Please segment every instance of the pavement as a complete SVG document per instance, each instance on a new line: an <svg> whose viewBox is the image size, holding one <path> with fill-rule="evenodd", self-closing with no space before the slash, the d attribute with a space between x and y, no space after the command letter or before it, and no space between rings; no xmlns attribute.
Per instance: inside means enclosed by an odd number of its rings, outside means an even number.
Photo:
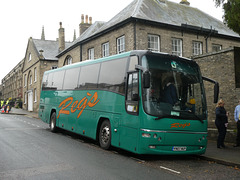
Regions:
<svg viewBox="0 0 240 180"><path fill-rule="evenodd" d="M216 141L208 140L208 142L207 149L205 154L200 156L200 158L210 161L212 161L221 164L234 167L236 168L240 168L240 147L233 147L233 144L227 143L225 143L226 147L226 148L221 149L217 148L217 144ZM21 109L12 108L12 109L9 114L22 115L34 118L38 118L38 113L31 112Z"/></svg>

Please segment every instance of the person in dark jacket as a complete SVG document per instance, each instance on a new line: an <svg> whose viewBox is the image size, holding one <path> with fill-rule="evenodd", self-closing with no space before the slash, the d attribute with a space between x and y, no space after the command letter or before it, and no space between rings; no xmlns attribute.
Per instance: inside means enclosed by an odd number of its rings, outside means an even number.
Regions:
<svg viewBox="0 0 240 180"><path fill-rule="evenodd" d="M226 135L228 122L228 117L229 113L225 111L224 104L225 104L223 100L221 99L220 99L217 104L215 112L216 114L215 124L218 130L219 136L218 134L217 144L217 148L225 148L224 141Z"/></svg>
<svg viewBox="0 0 240 180"><path fill-rule="evenodd" d="M173 107L174 105L177 101L178 100L177 96L177 92L176 88L174 84L174 80L173 77L169 77L167 80L167 82L164 88L163 93L163 98L164 102L171 104Z"/></svg>

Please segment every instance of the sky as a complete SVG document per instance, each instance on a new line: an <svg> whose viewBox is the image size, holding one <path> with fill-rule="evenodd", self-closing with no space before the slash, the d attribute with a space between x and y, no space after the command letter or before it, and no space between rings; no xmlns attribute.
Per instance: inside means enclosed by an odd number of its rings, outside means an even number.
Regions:
<svg viewBox="0 0 240 180"><path fill-rule="evenodd" d="M108 21L134 0L66 0L5 0L0 2L0 68L0 82L25 56L28 40L31 37L35 39L41 39L42 28L44 25L45 39L48 40L55 40L58 36L59 22L62 22L62 25L65 30L65 41L73 41L74 29L76 30L76 36L79 37L79 24L81 21L81 15L84 14L92 17L93 24L96 21ZM195 7L212 16L221 21L222 21L223 11L221 7L216 8L213 0L189 0L190 6ZM182 0L168 0L178 3Z"/></svg>

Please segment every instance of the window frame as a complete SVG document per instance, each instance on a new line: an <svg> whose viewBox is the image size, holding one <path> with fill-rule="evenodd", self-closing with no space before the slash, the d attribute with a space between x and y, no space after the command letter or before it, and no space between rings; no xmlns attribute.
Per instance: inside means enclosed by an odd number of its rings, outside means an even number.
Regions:
<svg viewBox="0 0 240 180"><path fill-rule="evenodd" d="M218 52L222 50L222 45L218 44L214 44L213 42L212 47L212 52ZM214 50L215 49L217 50Z"/></svg>
<svg viewBox="0 0 240 180"><path fill-rule="evenodd" d="M155 52L160 52L160 36L158 35L148 34L148 50ZM152 43L154 47L152 49L151 45ZM154 42L151 41L152 39L153 41ZM157 47L154 46L157 45Z"/></svg>
<svg viewBox="0 0 240 180"><path fill-rule="evenodd" d="M27 92L24 92L24 104L27 104Z"/></svg>
<svg viewBox="0 0 240 180"><path fill-rule="evenodd" d="M55 66L53 66L51 67L52 71L53 69L57 69L59 67Z"/></svg>
<svg viewBox="0 0 240 180"><path fill-rule="evenodd" d="M35 87L34 92L34 101L36 104L37 100L37 89Z"/></svg>
<svg viewBox="0 0 240 180"><path fill-rule="evenodd" d="M32 60L31 53L29 53L28 57L28 61L31 61Z"/></svg>
<svg viewBox="0 0 240 180"><path fill-rule="evenodd" d="M136 71L132 71L127 73L127 77L125 99L125 108L127 113L133 115L138 115L139 111L139 78L139 73ZM137 95L138 96L137 99L133 99L133 97L136 98L136 97L133 96L134 88L137 91L135 96ZM136 75L136 81L134 84L134 75Z"/></svg>
<svg viewBox="0 0 240 180"><path fill-rule="evenodd" d="M117 39L117 54L120 54L125 52L125 35L122 36L118 38Z"/></svg>
<svg viewBox="0 0 240 180"><path fill-rule="evenodd" d="M199 55L203 54L203 43L199 41L193 41L192 45L193 44L192 48L193 46L193 55Z"/></svg>
<svg viewBox="0 0 240 180"><path fill-rule="evenodd" d="M108 57L109 55L109 42L105 42L107 43L102 44L102 57Z"/></svg>
<svg viewBox="0 0 240 180"><path fill-rule="evenodd" d="M90 60L94 60L94 54L95 56L94 52L95 54L94 49L95 48L90 48L89 50L88 48L88 59Z"/></svg>
<svg viewBox="0 0 240 180"><path fill-rule="evenodd" d="M27 85L27 75L25 73L24 78L24 87L28 86Z"/></svg>
<svg viewBox="0 0 240 180"><path fill-rule="evenodd" d="M30 80L29 85L32 85L32 75L29 76L29 82Z"/></svg>
<svg viewBox="0 0 240 180"><path fill-rule="evenodd" d="M67 65L69 65L73 63L73 58L69 55L68 55L65 60L64 62L64 66Z"/></svg>
<svg viewBox="0 0 240 180"><path fill-rule="evenodd" d="M172 38L171 42L172 40L172 54L175 55L182 57L183 55L183 40L179 38Z"/></svg>
<svg viewBox="0 0 240 180"><path fill-rule="evenodd" d="M34 82L37 82L37 68L35 66L34 71Z"/></svg>

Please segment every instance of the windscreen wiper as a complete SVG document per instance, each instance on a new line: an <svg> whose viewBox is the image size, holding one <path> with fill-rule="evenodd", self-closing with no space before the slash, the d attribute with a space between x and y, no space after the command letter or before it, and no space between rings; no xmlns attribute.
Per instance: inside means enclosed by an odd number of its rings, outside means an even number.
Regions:
<svg viewBox="0 0 240 180"><path fill-rule="evenodd" d="M182 112L187 112L192 114L193 116L197 118L197 120L198 120L202 123L204 123L202 119L197 115L194 113L190 111L187 110Z"/></svg>
<svg viewBox="0 0 240 180"><path fill-rule="evenodd" d="M160 116L159 115L156 119L155 117L155 120L159 120L165 118L175 118L179 119L179 117L178 116L168 115L164 115Z"/></svg>

